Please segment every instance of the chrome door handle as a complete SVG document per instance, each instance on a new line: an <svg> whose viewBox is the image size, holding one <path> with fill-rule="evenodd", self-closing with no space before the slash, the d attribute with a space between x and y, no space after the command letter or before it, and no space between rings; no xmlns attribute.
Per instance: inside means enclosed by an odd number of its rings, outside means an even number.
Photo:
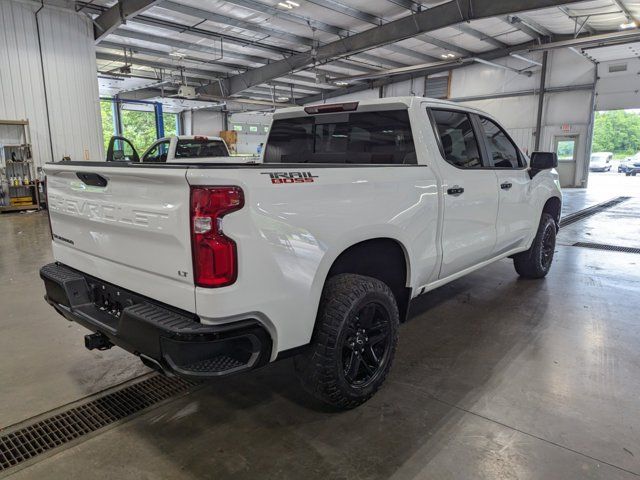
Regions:
<svg viewBox="0 0 640 480"><path fill-rule="evenodd" d="M512 183L507 182L500 184L501 189L506 190L508 190L512 188Z"/></svg>
<svg viewBox="0 0 640 480"><path fill-rule="evenodd" d="M447 194L455 196L459 196L460 195L464 192L464 188L463 188L456 185L451 188L447 189Z"/></svg>

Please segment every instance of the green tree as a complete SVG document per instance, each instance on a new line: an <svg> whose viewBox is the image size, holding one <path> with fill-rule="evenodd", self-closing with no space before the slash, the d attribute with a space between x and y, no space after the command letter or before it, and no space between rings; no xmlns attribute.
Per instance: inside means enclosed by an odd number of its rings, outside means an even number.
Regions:
<svg viewBox="0 0 640 480"><path fill-rule="evenodd" d="M173 136L178 135L177 114L173 113L164 113L163 116L164 128L165 136Z"/></svg>
<svg viewBox="0 0 640 480"><path fill-rule="evenodd" d="M612 152L618 156L630 155L640 151L640 115L622 110L615 110L617 111L597 112L595 118L593 144L593 152L604 151Z"/></svg>
<svg viewBox="0 0 640 480"><path fill-rule="evenodd" d="M140 155L157 139L156 132L155 115L154 111L127 110L123 108L121 112L123 136L131 142Z"/></svg>
<svg viewBox="0 0 640 480"><path fill-rule="evenodd" d="M100 105L102 124L102 129L104 145L104 152L106 156L106 154L111 136L115 134L112 110L112 102L107 100L101 100Z"/></svg>

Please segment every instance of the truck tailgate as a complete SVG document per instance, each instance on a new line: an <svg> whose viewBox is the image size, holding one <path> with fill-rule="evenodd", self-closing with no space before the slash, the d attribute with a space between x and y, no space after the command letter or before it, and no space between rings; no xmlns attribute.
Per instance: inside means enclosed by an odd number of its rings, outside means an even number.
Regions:
<svg viewBox="0 0 640 480"><path fill-rule="evenodd" d="M189 215L190 189L185 177L186 167L166 168L114 166L48 164L46 168L49 206L53 239L54 258L61 263L124 288L189 311L195 312L195 290L193 281Z"/></svg>

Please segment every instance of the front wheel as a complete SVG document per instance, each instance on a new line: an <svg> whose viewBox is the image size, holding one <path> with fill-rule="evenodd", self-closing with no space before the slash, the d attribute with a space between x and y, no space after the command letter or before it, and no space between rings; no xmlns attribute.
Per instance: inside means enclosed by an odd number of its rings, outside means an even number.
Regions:
<svg viewBox="0 0 640 480"><path fill-rule="evenodd" d="M322 401L339 409L350 409L360 405L372 397L384 382L392 363L396 348L398 336L399 314L393 293L386 284L374 278L353 274L341 274L330 278L324 288L316 322L316 326L309 349L294 359L296 372L306 390Z"/></svg>
<svg viewBox="0 0 640 480"><path fill-rule="evenodd" d="M542 278L546 276L550 269L553 259L557 233L555 221L551 215L543 212L537 233L529 250L518 254L514 256L514 267L519 275L526 278Z"/></svg>

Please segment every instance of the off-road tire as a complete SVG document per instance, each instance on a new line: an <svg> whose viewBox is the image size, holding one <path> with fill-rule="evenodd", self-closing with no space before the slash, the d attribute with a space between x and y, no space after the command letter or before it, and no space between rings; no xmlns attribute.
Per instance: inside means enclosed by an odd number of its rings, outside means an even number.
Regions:
<svg viewBox="0 0 640 480"><path fill-rule="evenodd" d="M365 276L353 274L340 274L330 278L326 283L322 294L314 331L309 348L294 359L295 370L305 390L323 402L339 409L351 409L364 403L374 395L384 382L391 366L396 348L398 335L399 315L395 298L390 288L380 280ZM388 318L389 331L386 331L385 355L381 355L377 376L372 375L371 382L357 387L347 379L349 362L344 362L346 343L349 339L353 339L354 325L358 325L364 307L376 309L377 319ZM377 320L378 324L386 323L382 320ZM386 311L389 317L382 317Z"/></svg>
<svg viewBox="0 0 640 480"><path fill-rule="evenodd" d="M548 273L552 264L556 240L557 227L555 221L551 215L543 212L536 236L529 250L518 254L513 257L514 265L516 271L521 277L528 278L537 279L545 277Z"/></svg>

